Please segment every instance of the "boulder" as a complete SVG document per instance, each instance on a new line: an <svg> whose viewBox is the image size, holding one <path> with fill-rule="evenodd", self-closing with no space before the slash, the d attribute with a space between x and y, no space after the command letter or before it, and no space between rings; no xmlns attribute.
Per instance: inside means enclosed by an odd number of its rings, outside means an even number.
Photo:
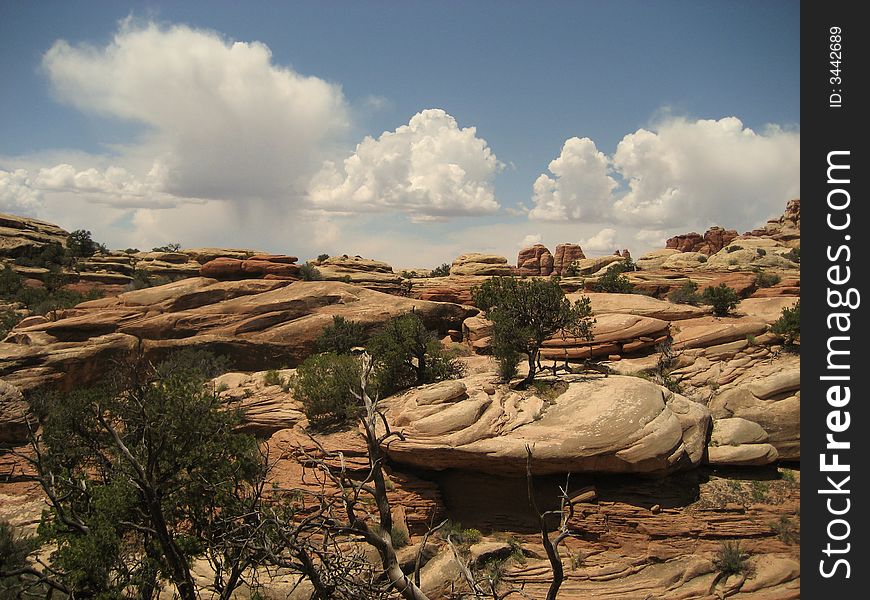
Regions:
<svg viewBox="0 0 870 600"><path fill-rule="evenodd" d="M278 255L260 255L244 260L230 258L217 258L198 267L198 271L201 276L222 280L233 280L251 278L262 278L297 279L299 272L299 265L293 264L297 257Z"/></svg>
<svg viewBox="0 0 870 600"><path fill-rule="evenodd" d="M669 322L658 319L627 314L612 313L596 315L593 330L593 341L557 335L544 342L541 351L542 358L557 360L579 360L594 357L636 352L643 349L651 348L667 339L669 332Z"/></svg>
<svg viewBox="0 0 870 600"><path fill-rule="evenodd" d="M596 472L625 473L666 473L700 464L710 424L710 414L704 406L690 401L643 379L619 376L570 382L567 391L547 403L532 392L518 392L501 385L490 395L484 388L492 378L488 374L464 378L465 394L434 404L426 401L426 394L444 384L420 388L385 400L387 419L393 429L404 431L407 440L393 440L385 450L394 462L416 467L439 470L454 468L522 476L526 468L526 446L533 447L535 474Z"/></svg>
<svg viewBox="0 0 870 600"><path fill-rule="evenodd" d="M509 265L505 257L497 255L476 253L462 254L454 260L451 266L450 275L462 275L489 276L510 275L514 274L514 269Z"/></svg>
<svg viewBox="0 0 870 600"><path fill-rule="evenodd" d="M680 250L673 248L668 248L664 249L659 249L650 251L639 258L636 262L637 269L642 271L647 270L660 269L665 262L672 256L680 253Z"/></svg>
<svg viewBox="0 0 870 600"><path fill-rule="evenodd" d="M517 261L517 270L520 275L535 276L548 276L553 272L554 264L554 258L547 248L541 244L536 244L532 246L524 248L520 250Z"/></svg>
<svg viewBox="0 0 870 600"><path fill-rule="evenodd" d="M775 462L779 456L775 447L768 443L769 436L765 430L757 423L740 418L714 419L707 455L707 462L712 465L723 466L762 466Z"/></svg>
<svg viewBox="0 0 870 600"><path fill-rule="evenodd" d="M767 442L776 448L780 460L798 460L800 456L800 372L799 364L789 369L779 369L771 373L764 374L756 379L748 378L740 384L722 391L710 400L709 405L712 414L717 420L735 417L754 422L768 434Z"/></svg>
<svg viewBox="0 0 870 600"><path fill-rule="evenodd" d="M595 275L601 273L612 264L617 262L621 262L625 260L620 255L608 255L610 256L597 257L581 259L574 262L575 267L578 275Z"/></svg>
<svg viewBox="0 0 870 600"><path fill-rule="evenodd" d="M706 254L699 252L690 251L688 252L681 252L668 256L660 268L671 270L693 270L698 268L707 262L708 258Z"/></svg>
<svg viewBox="0 0 870 600"><path fill-rule="evenodd" d="M579 244L566 243L557 245L555 249L553 269L553 272L563 277L567 276L567 270L575 261L587 258Z"/></svg>

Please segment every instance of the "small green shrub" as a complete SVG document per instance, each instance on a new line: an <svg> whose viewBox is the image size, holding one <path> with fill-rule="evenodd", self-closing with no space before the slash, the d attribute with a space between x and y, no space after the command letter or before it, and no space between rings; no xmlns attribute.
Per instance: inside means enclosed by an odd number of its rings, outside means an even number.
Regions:
<svg viewBox="0 0 870 600"><path fill-rule="evenodd" d="M329 254L324 253L319 255L318 254L317 261L322 263L330 258Z"/></svg>
<svg viewBox="0 0 870 600"><path fill-rule="evenodd" d="M766 498L770 485L768 482L755 480L751 482L750 490L751 497L754 502L763 502Z"/></svg>
<svg viewBox="0 0 870 600"><path fill-rule="evenodd" d="M603 276L601 276L595 287L596 291L611 293L631 293L634 287L623 274L624 270L623 266L619 262L609 266Z"/></svg>
<svg viewBox="0 0 870 600"><path fill-rule="evenodd" d="M766 256L767 253L765 249L761 248L757 248L756 251L756 253L758 257L762 257Z"/></svg>
<svg viewBox="0 0 870 600"><path fill-rule="evenodd" d="M726 253L732 253L743 249L743 247L738 245L733 245L728 247L727 247L726 251L728 252Z"/></svg>
<svg viewBox="0 0 870 600"><path fill-rule="evenodd" d="M705 303L712 305L715 316L726 316L736 307L739 302L739 297L735 290L729 287L724 282L715 287L709 287L704 290L703 297Z"/></svg>
<svg viewBox="0 0 870 600"><path fill-rule="evenodd" d="M781 515L779 520L771 523L771 528L780 540L785 543L790 545L795 543L799 543L800 539L800 535L798 527L785 515Z"/></svg>
<svg viewBox="0 0 870 600"><path fill-rule="evenodd" d="M508 383L518 375L518 366L522 358L521 353L508 346L497 346L492 349L497 362L498 368L498 373L501 381Z"/></svg>
<svg viewBox="0 0 870 600"><path fill-rule="evenodd" d="M732 542L727 541L722 544L713 561L714 565L721 574L728 575L744 574L748 572L749 565L747 563L749 558L749 554L741 550L739 541Z"/></svg>
<svg viewBox="0 0 870 600"><path fill-rule="evenodd" d="M264 386L284 386L284 379L281 375L278 370L268 370L263 379Z"/></svg>
<svg viewBox="0 0 870 600"><path fill-rule="evenodd" d="M461 363L445 354L440 342L435 334L427 329L421 317L414 311L393 318L371 338L367 346L373 358L374 381L379 394L384 397L411 386L431 383L461 376L463 367Z"/></svg>
<svg viewBox="0 0 870 600"><path fill-rule="evenodd" d="M679 304L686 304L694 306L698 306L702 302L702 298L698 291L698 284L692 281L688 281L672 292L668 296L668 301Z"/></svg>
<svg viewBox="0 0 870 600"><path fill-rule="evenodd" d="M771 328L772 332L782 337L787 347L794 347L796 342L800 341L800 299L793 307L786 307L782 309L781 315Z"/></svg>
<svg viewBox="0 0 870 600"><path fill-rule="evenodd" d="M456 544L466 546L478 542L483 537L479 530L472 528L463 528L460 522L448 520L448 522L438 531L443 540L449 538Z"/></svg>
<svg viewBox="0 0 870 600"><path fill-rule="evenodd" d="M779 275L770 273L759 272L755 278L755 286L762 288L766 288L771 287L777 284L781 281L781 277Z"/></svg>
<svg viewBox="0 0 870 600"><path fill-rule="evenodd" d="M305 281L314 281L323 279L321 272L312 264L310 262L306 262L305 264L300 267L299 272L300 278Z"/></svg>
<svg viewBox="0 0 870 600"><path fill-rule="evenodd" d="M407 546L410 540L410 534L406 525L401 522L394 522L390 534L392 544L395 549L398 549Z"/></svg>
<svg viewBox="0 0 870 600"><path fill-rule="evenodd" d="M705 255L701 255L698 259L700 263L704 263L708 262L709 257Z"/></svg>
<svg viewBox="0 0 870 600"><path fill-rule="evenodd" d="M181 245L178 243L170 243L163 246L155 247L151 250L154 252L177 252L181 249Z"/></svg>
<svg viewBox="0 0 870 600"><path fill-rule="evenodd" d="M430 274L431 277L444 277L449 276L451 267L449 263L444 263L439 266L433 269Z"/></svg>
<svg viewBox="0 0 870 600"><path fill-rule="evenodd" d="M565 269L565 277L575 277L579 274L579 270L577 266L573 262Z"/></svg>
<svg viewBox="0 0 870 600"><path fill-rule="evenodd" d="M99 248L97 243L92 239L90 231L82 230L75 230L68 235L66 242L67 251L74 257L89 257L95 254Z"/></svg>
<svg viewBox="0 0 870 600"><path fill-rule="evenodd" d="M290 385L294 397L302 403L303 409L313 429L328 429L345 427L354 421L361 411L361 404L354 393L361 394L360 363L355 357L330 353L310 356L298 367Z"/></svg>
<svg viewBox="0 0 870 600"><path fill-rule="evenodd" d="M788 253L783 256L791 261L800 264L800 247L796 248L792 248Z"/></svg>
<svg viewBox="0 0 870 600"><path fill-rule="evenodd" d="M321 352L329 352L337 354L349 354L353 348L364 345L366 341L366 334L363 326L356 322L347 320L343 317L335 315L333 319L332 323L326 327L316 341L317 348Z"/></svg>

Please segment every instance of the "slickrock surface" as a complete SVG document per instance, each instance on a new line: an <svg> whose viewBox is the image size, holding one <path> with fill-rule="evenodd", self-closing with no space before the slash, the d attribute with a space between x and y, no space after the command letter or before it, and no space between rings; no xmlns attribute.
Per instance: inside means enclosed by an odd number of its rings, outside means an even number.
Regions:
<svg viewBox="0 0 870 600"><path fill-rule="evenodd" d="M395 315L415 310L430 328L443 332L460 328L462 320L478 312L470 307L408 299L338 282L321 281L289 283L285 281L253 280L222 282L207 278L190 278L162 286L124 293L117 297L87 302L63 313L59 320L13 330L0 347L0 377L24 389L57 383L67 388L88 383L100 375L108 360L132 349L141 341L146 352L162 356L172 349L191 347L207 349L228 357L239 369L260 370L264 367L293 366L313 352L315 340L334 315L340 315L373 329Z"/></svg>
<svg viewBox="0 0 870 600"><path fill-rule="evenodd" d="M699 307L682 304L677 304L638 294L622 294L586 292L567 294L567 296L572 302L584 296L590 298L593 314L603 314L610 313L629 314L669 321L688 319L703 316L709 313L711 309L707 307Z"/></svg>
<svg viewBox="0 0 870 600"><path fill-rule="evenodd" d="M387 400L387 418L393 428L405 432L408 441L393 441L387 450L391 459L401 464L437 470L453 468L517 474L525 472L526 445L534 446L536 473L590 472L609 473L662 473L698 465L702 457L710 423L709 411L705 407L649 382L634 377L579 378L557 397L548 400L533 393L519 393L503 386L493 387L491 376L483 375L421 388Z"/></svg>

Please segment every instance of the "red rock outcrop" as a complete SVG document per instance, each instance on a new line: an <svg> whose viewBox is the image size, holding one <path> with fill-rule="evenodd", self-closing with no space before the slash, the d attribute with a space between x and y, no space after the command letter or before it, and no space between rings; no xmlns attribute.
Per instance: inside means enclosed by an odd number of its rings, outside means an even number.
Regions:
<svg viewBox="0 0 870 600"><path fill-rule="evenodd" d="M299 273L299 266L293 263L298 259L292 256L276 255L257 255L245 260L224 257L215 259L202 265L199 270L200 276L223 280L256 279L279 279L296 280Z"/></svg>
<svg viewBox="0 0 870 600"><path fill-rule="evenodd" d="M517 261L517 268L520 275L537 276L548 276L553 272L554 264L554 257L544 245L540 244L536 244L532 246L524 248L520 250Z"/></svg>
<svg viewBox="0 0 870 600"><path fill-rule="evenodd" d="M666 248L671 249L676 249L682 252L699 252L709 255L714 254L719 251L731 242L738 234L736 230L726 230L722 227L714 226L707 230L702 236L696 232L675 236L667 240L666 244Z"/></svg>
<svg viewBox="0 0 870 600"><path fill-rule="evenodd" d="M787 204L785 212L777 219L771 219L761 228L756 229L746 233L745 236L762 237L770 237L790 247L800 247L800 199L792 199Z"/></svg>
<svg viewBox="0 0 870 600"><path fill-rule="evenodd" d="M555 249L554 262L553 268L555 273L563 277L567 275L567 271L571 264L576 260L586 259L586 257L580 245L569 243L557 245Z"/></svg>

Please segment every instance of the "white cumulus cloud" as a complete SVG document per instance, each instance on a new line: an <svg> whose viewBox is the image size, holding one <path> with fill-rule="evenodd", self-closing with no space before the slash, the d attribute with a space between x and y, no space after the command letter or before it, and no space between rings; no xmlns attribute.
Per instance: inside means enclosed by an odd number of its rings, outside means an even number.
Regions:
<svg viewBox="0 0 870 600"><path fill-rule="evenodd" d="M586 253L591 252L597 254L609 254L614 252L618 247L618 242L617 231L613 228L604 228L588 239L581 240L579 243Z"/></svg>
<svg viewBox="0 0 870 600"><path fill-rule="evenodd" d="M525 248L539 244L542 242L542 234L527 234L523 239L519 241L517 245L521 248Z"/></svg>
<svg viewBox="0 0 870 600"><path fill-rule="evenodd" d="M529 214L531 219L544 221L583 220L592 221L599 219L610 203L613 189L617 186L617 182L608 175L608 160L591 139L572 137L566 141L559 156L548 164L552 177L545 174L540 175L534 183L532 200L534 205Z"/></svg>
<svg viewBox="0 0 870 600"><path fill-rule="evenodd" d="M17 169L10 171L0 169L0 212L8 212L23 215L34 215L37 209L41 206L42 196L33 186L28 171L24 169Z"/></svg>
<svg viewBox="0 0 870 600"><path fill-rule="evenodd" d="M407 124L381 134L377 139L368 136L357 145L355 153L339 164L327 162L310 184L309 201L319 209L343 211L399 211L408 213L416 221L448 218L454 216L490 214L500 209L494 194L492 179L502 166L483 138L478 138L475 127L460 128L454 118L441 109L427 109L413 116Z"/></svg>
<svg viewBox="0 0 870 600"><path fill-rule="evenodd" d="M549 165L553 176L541 175L535 183L530 218L540 220L583 220L589 222L611 222L653 229L705 227L714 224L749 229L780 213L788 199L799 196L799 177L800 157L799 133L772 126L760 134L748 128L736 116L716 120L672 119L659 124L654 130L640 129L622 139L613 155L608 157L597 151L592 140L569 139L558 158ZM618 175L624 183L620 188L608 173Z"/></svg>
<svg viewBox="0 0 870 600"><path fill-rule="evenodd" d="M80 110L140 124L145 129L135 146L124 150L129 160L139 159L149 166L158 161L164 174L163 191L182 197L233 199L251 197L274 198L303 191L309 177L319 166L331 146L348 127L348 109L340 86L315 77L305 76L273 63L269 48L260 42L232 42L213 32L178 25L166 28L152 23L140 26L125 22L107 46L72 45L62 40L55 43L43 56L43 65L58 98Z"/></svg>

